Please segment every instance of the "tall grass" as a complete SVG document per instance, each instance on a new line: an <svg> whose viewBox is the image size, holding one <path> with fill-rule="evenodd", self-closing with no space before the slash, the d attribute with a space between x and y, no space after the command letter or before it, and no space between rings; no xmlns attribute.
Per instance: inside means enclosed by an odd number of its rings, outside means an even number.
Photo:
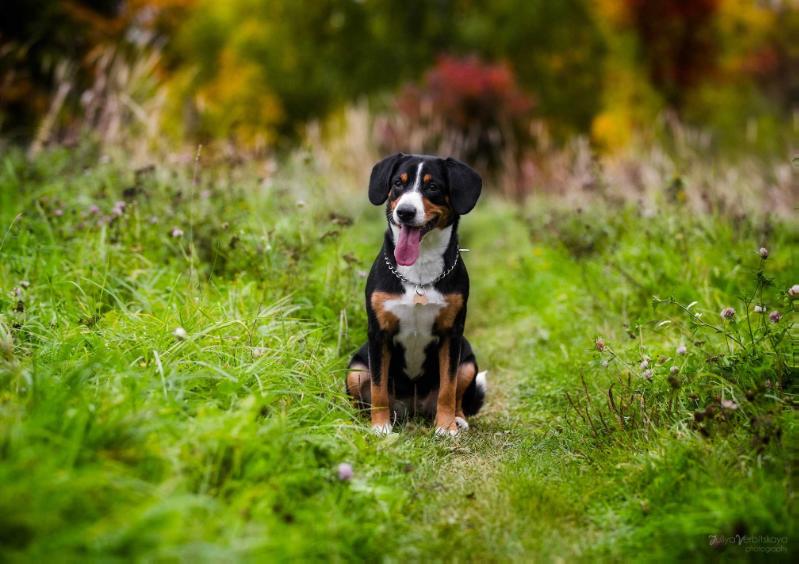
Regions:
<svg viewBox="0 0 799 564"><path fill-rule="evenodd" d="M382 214L365 203L362 164L341 163L319 147L270 163L235 164L206 150L138 170L125 156L99 154L91 145L45 151L34 161L14 152L3 158L0 179L0 551L8 560L111 559L517 560L748 557L742 546L712 540L737 535L787 537L781 557L797 551L795 365L792 348L796 303L786 292L795 281L799 229L794 218L711 206L700 215L690 198L668 198L672 175L652 167L652 200L616 199L615 179L602 174L603 191L590 192L579 209L539 196L519 205L489 194L461 226L473 286L467 332L491 380L489 402L468 433L451 442L436 439L426 424L413 420L388 440L375 437L344 395L343 374L348 356L364 339L363 283L384 229ZM739 194L733 170L712 194ZM752 310L761 304L783 315L775 324ZM352 464L352 478L338 475L340 463ZM718 315L725 307L737 308L733 322ZM770 251L765 262L756 252L762 245Z"/></svg>

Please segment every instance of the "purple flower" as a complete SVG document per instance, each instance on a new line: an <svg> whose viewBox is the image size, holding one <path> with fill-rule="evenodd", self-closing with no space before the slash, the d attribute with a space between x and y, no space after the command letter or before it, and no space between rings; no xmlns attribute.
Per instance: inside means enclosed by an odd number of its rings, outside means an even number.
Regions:
<svg viewBox="0 0 799 564"><path fill-rule="evenodd" d="M595 341L595 347L597 351L602 352L605 350L606 346L604 340L601 338L597 338Z"/></svg>
<svg viewBox="0 0 799 564"><path fill-rule="evenodd" d="M677 347L676 352L679 355L686 355L687 353L687 347L683 344L682 344Z"/></svg>
<svg viewBox="0 0 799 564"><path fill-rule="evenodd" d="M183 230L178 227L174 227L170 233L173 238L179 238L183 236L184 234Z"/></svg>
<svg viewBox="0 0 799 564"><path fill-rule="evenodd" d="M643 371L643 369L647 369L649 366L649 360L646 356L640 363L640 367Z"/></svg>
<svg viewBox="0 0 799 564"><path fill-rule="evenodd" d="M653 373L651 369L648 369L644 371L642 375L646 380L651 381L652 379Z"/></svg>
<svg viewBox="0 0 799 564"><path fill-rule="evenodd" d="M769 252L767 248L763 247L761 247L758 252L758 253L762 259L767 259L769 255Z"/></svg>
<svg viewBox="0 0 799 564"><path fill-rule="evenodd" d="M722 310L720 314L722 318L728 320L732 320L735 316L736 312L734 308L730 307L727 307Z"/></svg>
<svg viewBox="0 0 799 564"><path fill-rule="evenodd" d="M780 312L775 310L770 313L769 316L770 321L775 324L779 322L780 321L782 316Z"/></svg>
<svg viewBox="0 0 799 564"><path fill-rule="evenodd" d="M339 480L344 481L350 481L353 476L353 468L351 464L344 462L339 464L337 468L337 472Z"/></svg>
<svg viewBox="0 0 799 564"><path fill-rule="evenodd" d="M798 297L799 297L799 284L795 284L790 288L788 290L788 295L793 298Z"/></svg>
<svg viewBox="0 0 799 564"><path fill-rule="evenodd" d="M60 208L57 208L52 212L55 217L60 217L64 215L64 211Z"/></svg>
<svg viewBox="0 0 799 564"><path fill-rule="evenodd" d="M91 215L95 215L99 214L101 210L100 209L97 205L93 204L88 208L88 213Z"/></svg>
<svg viewBox="0 0 799 564"><path fill-rule="evenodd" d="M670 369L670 374L674 375L678 373L679 371L679 367L675 366L671 366Z"/></svg>

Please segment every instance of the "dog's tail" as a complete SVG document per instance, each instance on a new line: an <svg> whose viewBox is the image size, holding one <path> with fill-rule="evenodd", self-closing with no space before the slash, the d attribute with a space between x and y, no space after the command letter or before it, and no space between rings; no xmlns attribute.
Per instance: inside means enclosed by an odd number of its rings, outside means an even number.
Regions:
<svg viewBox="0 0 799 564"><path fill-rule="evenodd" d="M487 381L487 371L482 371L477 374L472 384L466 390L462 402L463 411L466 416L474 415L479 412L484 402L488 386Z"/></svg>

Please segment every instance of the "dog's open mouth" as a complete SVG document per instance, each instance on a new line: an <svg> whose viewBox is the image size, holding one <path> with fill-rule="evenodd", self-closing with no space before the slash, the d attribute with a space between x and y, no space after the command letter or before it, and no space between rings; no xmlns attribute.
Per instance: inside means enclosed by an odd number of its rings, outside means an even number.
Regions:
<svg viewBox="0 0 799 564"><path fill-rule="evenodd" d="M431 221L420 227L411 226L403 224L399 224L399 235L395 245L394 255L397 263L402 266L410 266L414 264L419 257L421 241L425 234L433 228L438 218L433 218Z"/></svg>

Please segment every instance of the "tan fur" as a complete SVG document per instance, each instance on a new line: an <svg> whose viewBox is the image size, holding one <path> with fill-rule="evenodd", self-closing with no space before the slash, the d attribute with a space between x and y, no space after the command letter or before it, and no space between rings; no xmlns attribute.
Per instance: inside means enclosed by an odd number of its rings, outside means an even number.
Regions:
<svg viewBox="0 0 799 564"><path fill-rule="evenodd" d="M385 301L400 299L402 295L376 291L371 295L371 305L375 313L380 328L390 333L394 333L398 330L399 324L399 319L392 313L385 308Z"/></svg>
<svg viewBox="0 0 799 564"><path fill-rule="evenodd" d="M388 390L388 372L390 364L391 354L388 344L384 344L382 350L380 372L380 381L377 385L373 377L370 381L371 387L371 421L373 426L384 426L390 423L389 395Z"/></svg>
<svg viewBox="0 0 799 564"><path fill-rule="evenodd" d="M461 310L463 306L463 295L458 293L446 294L445 298L447 305L440 310L435 322L435 329L438 331L442 331L451 329L458 314Z"/></svg>
<svg viewBox="0 0 799 564"><path fill-rule="evenodd" d="M456 402L456 416L465 419L462 407L462 399L465 391L474 379L476 375L476 368L474 362L467 362L460 365L458 370L457 379Z"/></svg>
<svg viewBox="0 0 799 564"><path fill-rule="evenodd" d="M457 432L457 425L455 421L456 395L456 379L450 376L450 338L446 337L441 342L439 349L439 358L440 384L436 412L436 417L435 422L437 429L442 429L453 432Z"/></svg>
<svg viewBox="0 0 799 564"><path fill-rule="evenodd" d="M422 199L424 210L424 223L426 224L437 218L436 227L441 228L445 228L449 219L450 211L448 205L437 205L431 202L426 197L422 197Z"/></svg>

